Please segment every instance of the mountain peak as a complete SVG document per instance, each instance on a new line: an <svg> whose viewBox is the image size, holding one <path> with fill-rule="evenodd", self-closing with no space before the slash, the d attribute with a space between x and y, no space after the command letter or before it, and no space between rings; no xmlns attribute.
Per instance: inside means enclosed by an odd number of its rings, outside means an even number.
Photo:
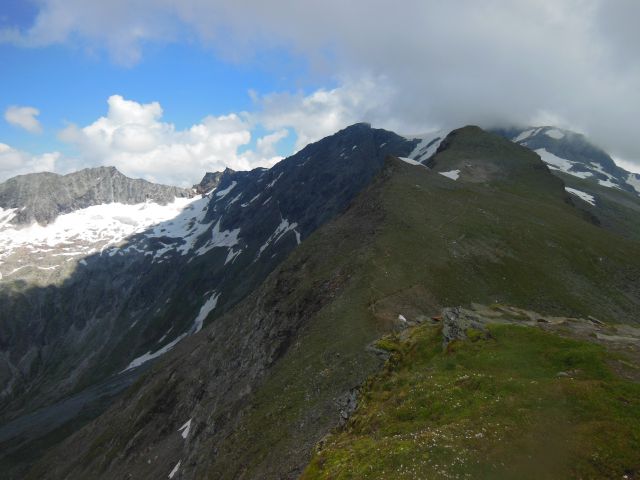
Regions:
<svg viewBox="0 0 640 480"><path fill-rule="evenodd" d="M473 183L490 183L507 181L512 185L534 184L542 190L550 189L561 192L561 181L552 176L542 160L533 152L529 149L514 143L498 135L484 130L477 126L470 125L452 131L443 139L434 156L429 160L427 165L437 172L458 171L461 180Z"/></svg>
<svg viewBox="0 0 640 480"><path fill-rule="evenodd" d="M191 193L181 188L156 184L140 179L132 179L124 175L115 166L99 166L85 169L64 175L48 172L34 173L14 177L0 184L0 209L19 209L11 222L15 224L26 224L34 222L45 224L52 222L58 215L95 205L117 202L127 204L141 203L149 200L163 204L170 202L176 197L187 197Z"/></svg>

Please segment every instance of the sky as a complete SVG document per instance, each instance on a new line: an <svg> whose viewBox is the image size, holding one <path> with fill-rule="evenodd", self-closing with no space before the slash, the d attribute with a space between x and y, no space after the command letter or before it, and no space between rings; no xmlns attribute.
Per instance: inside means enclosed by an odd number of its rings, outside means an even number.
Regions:
<svg viewBox="0 0 640 480"><path fill-rule="evenodd" d="M185 187L198 182L205 172L231 168L238 170L271 165L306 145L353 123L363 121L409 135L473 124L486 127L501 126L554 125L582 132L629 170L640 171L640 147L637 117L640 109L640 1L627 0L452 0L448 2L428 0L329 0L317 1L270 0L2 0L0 10L0 180L37 170L65 173L89 166L114 165L127 175Z"/></svg>

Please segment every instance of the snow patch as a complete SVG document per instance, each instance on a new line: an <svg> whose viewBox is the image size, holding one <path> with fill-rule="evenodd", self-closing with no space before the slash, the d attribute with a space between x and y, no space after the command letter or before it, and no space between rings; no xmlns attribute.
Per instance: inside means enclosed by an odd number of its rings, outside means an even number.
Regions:
<svg viewBox="0 0 640 480"><path fill-rule="evenodd" d="M569 171L572 166L574 162L568 160L557 156L549 152L546 149L542 148L534 151L541 157L541 159L553 169L559 170L568 173L573 174L574 172Z"/></svg>
<svg viewBox="0 0 640 480"><path fill-rule="evenodd" d="M242 204L241 203L241 207L246 207L252 203L254 201L260 197L261 193L259 193L246 203Z"/></svg>
<svg viewBox="0 0 640 480"><path fill-rule="evenodd" d="M284 172L281 172L275 179L266 186L266 188L270 188L274 186L276 182L280 179Z"/></svg>
<svg viewBox="0 0 640 480"><path fill-rule="evenodd" d="M231 247L228 252L228 254L225 260L225 265L233 261L242 253L243 249L235 250Z"/></svg>
<svg viewBox="0 0 640 480"><path fill-rule="evenodd" d="M414 160L423 161L435 154L443 139L447 136L448 132L440 130L440 131L431 132L427 134L419 136L420 141L409 155L409 158ZM410 140L415 140L416 137L404 137Z"/></svg>
<svg viewBox="0 0 640 480"><path fill-rule="evenodd" d="M169 472L168 478L171 479L174 477L179 470L181 463L181 461L179 461L174 467L170 473Z"/></svg>
<svg viewBox="0 0 640 480"><path fill-rule="evenodd" d="M196 249L195 255L201 255L217 247L233 247L238 244L238 240L240 229L228 230L220 230L221 217L219 218L211 232L211 239L197 250Z"/></svg>
<svg viewBox="0 0 640 480"><path fill-rule="evenodd" d="M213 311L216 307L220 293L214 292L211 296L202 306L197 316L194 321L194 333L199 332L202 328L204 321L211 311Z"/></svg>
<svg viewBox="0 0 640 480"><path fill-rule="evenodd" d="M4 209L0 207L0 228L2 228L10 222L16 215L17 208L9 209Z"/></svg>
<svg viewBox="0 0 640 480"><path fill-rule="evenodd" d="M557 129L553 128L545 131L544 134L554 139L558 140L564 138L565 134L561 131Z"/></svg>
<svg viewBox="0 0 640 480"><path fill-rule="evenodd" d="M230 186L223 190L216 192L215 195L219 200L224 198L237 184L237 182L233 181Z"/></svg>
<svg viewBox="0 0 640 480"><path fill-rule="evenodd" d="M120 372L121 373L125 372L131 369L136 368L151 360L152 360L166 353L175 347L176 344L186 337L188 333L184 333L174 339L174 340L153 353L150 351L138 357L131 361L127 367Z"/></svg>
<svg viewBox="0 0 640 480"><path fill-rule="evenodd" d="M527 139L532 136L532 134L536 131L535 127L534 129L529 129L522 132L519 135L511 140L515 143L519 143Z"/></svg>
<svg viewBox="0 0 640 480"><path fill-rule="evenodd" d="M459 178L460 170L458 169L454 170L453 170L445 172L438 172L438 173L455 181L456 180Z"/></svg>
<svg viewBox="0 0 640 480"><path fill-rule="evenodd" d="M618 181L616 178L604 170L600 164L594 162L590 162L590 164L593 168L595 170L606 177L606 180L599 179L598 182L601 186L617 188L619 188Z"/></svg>
<svg viewBox="0 0 640 480"><path fill-rule="evenodd" d="M181 435L183 439L187 439L188 435L189 435L192 422L192 419L190 419L178 429L178 432L181 432Z"/></svg>
<svg viewBox="0 0 640 480"><path fill-rule="evenodd" d="M565 187L565 190L569 193L578 197L582 200L594 206L596 205L594 196L582 191L568 187Z"/></svg>
<svg viewBox="0 0 640 480"><path fill-rule="evenodd" d="M626 181L629 185L633 187L637 193L640 193L640 175L635 174L633 173L629 173L629 174Z"/></svg>
<svg viewBox="0 0 640 480"><path fill-rule="evenodd" d="M608 187L617 187L619 186L615 183L614 183L608 179L607 180L603 180L599 179L598 182L601 186Z"/></svg>
<svg viewBox="0 0 640 480"><path fill-rule="evenodd" d="M568 173L579 178L583 178L581 179L587 178L593 176L593 174L592 172L584 171L569 171L571 172L566 172Z"/></svg>
<svg viewBox="0 0 640 480"><path fill-rule="evenodd" d="M404 157L396 157L398 158L404 162L405 162L412 165L423 166L424 168L424 165L423 165L419 162L410 158Z"/></svg>
<svg viewBox="0 0 640 480"><path fill-rule="evenodd" d="M259 258L263 252L269 245L273 243L277 243L287 232L292 231L296 234L296 241L300 244L300 236L296 229L298 223L291 223L286 219L283 218L280 224L267 240L260 248L257 258Z"/></svg>
<svg viewBox="0 0 640 480"><path fill-rule="evenodd" d="M229 206L236 202L242 197L243 193L242 192L237 195L230 201L228 202L227 206Z"/></svg>

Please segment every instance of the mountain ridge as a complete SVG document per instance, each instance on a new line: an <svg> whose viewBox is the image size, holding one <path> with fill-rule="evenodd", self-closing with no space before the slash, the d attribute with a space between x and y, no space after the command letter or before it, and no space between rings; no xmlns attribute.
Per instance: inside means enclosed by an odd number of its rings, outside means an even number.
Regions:
<svg viewBox="0 0 640 480"><path fill-rule="evenodd" d="M387 157L385 167L344 213L307 237L249 298L209 324L204 331L188 339L156 364L147 376L104 416L69 439L32 471L33 476L80 478L89 473L111 479L123 475L159 477L176 470L184 478L294 478L304 469L315 443L349 416L354 407L354 392L383 362L371 342L386 332L403 330L403 320L435 316L443 306L483 301L520 305L553 314L633 322L640 300L637 284L640 267L634 255L640 244L585 220L579 207L568 201L559 181L535 155L494 135L482 134L479 140L518 155L522 165L537 165L539 174L556 186L547 192L539 182L517 181L513 188L498 188L490 182L465 182L462 175L457 181L427 168ZM463 129L451 143L435 155L434 162L466 162L476 154L471 139L480 133ZM496 179L520 173L507 167ZM79 452L74 459L65 458L65 451ZM180 427L189 424L189 434L181 436Z"/></svg>
<svg viewBox="0 0 640 480"><path fill-rule="evenodd" d="M405 156L416 144L393 133L361 126L351 127L306 148L269 170L259 169L248 172L226 172L213 192L185 200L178 214L150 225L143 223L131 235L114 243L109 238L96 245L91 237L82 244L67 245L62 237L44 235L44 244L26 243L5 259L0 297L3 307L0 325L0 374L6 387L2 397L4 421L51 404L68 394L78 394L112 374L126 375L161 355L243 299L310 233L345 209L353 198L383 166L385 156L392 151ZM131 224L121 206L113 218L119 228ZM146 212L152 204L134 205L132 215ZM48 270L29 268L13 271L31 262ZM49 249L46 265L39 259L42 249ZM43 229L57 228L64 215ZM15 441L8 453L23 444ZM71 215L87 214L91 207ZM105 215L98 211L98 225ZM8 229L10 243L14 232Z"/></svg>
<svg viewBox="0 0 640 480"><path fill-rule="evenodd" d="M358 123L309 146L268 170L206 173L199 185L204 195L182 200L165 220L141 226L118 242L85 245L93 253L68 257L64 246L49 245L48 268L67 273L58 284L43 276L39 286L30 285L33 267L9 274L26 257L37 263L42 245L26 243L4 262L15 262L1 281L0 372L16 389L2 409L16 420L0 426L3 466L24 455L32 460L45 449L100 413L128 383L109 389L110 399L81 421L61 414L57 398L69 394L81 396L111 379L143 377L108 411L52 451L32 471L33 478L163 476L174 470L186 478L288 478L302 472L314 446L329 429L345 423L357 405L357 389L389 357L372 343L388 332L404 330L404 322L433 317L443 307L472 302L507 303L550 314L632 322L640 304L638 252L640 214L634 194L551 169L532 149L471 126L423 138L411 139ZM45 441L19 431L20 420L37 422L36 406L59 419ZM586 195L594 194L593 205L567 190L569 184ZM150 207L148 203L132 206L137 214ZM62 213L46 230L68 218ZM79 452L76 459L64 458L67 451ZM117 222L129 222L121 210Z"/></svg>

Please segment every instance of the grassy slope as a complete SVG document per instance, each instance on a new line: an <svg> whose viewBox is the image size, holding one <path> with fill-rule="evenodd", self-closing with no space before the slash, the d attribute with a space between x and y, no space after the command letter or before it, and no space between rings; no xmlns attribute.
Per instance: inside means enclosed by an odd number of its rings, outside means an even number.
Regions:
<svg viewBox="0 0 640 480"><path fill-rule="evenodd" d="M635 321L640 299L634 286L638 283L640 270L639 243L616 235L585 220L581 211L566 203L562 184L547 172L537 172L522 183L517 176L505 182L465 183L463 178L454 182L435 174L404 167L388 184L384 193L386 218L385 226L376 243L373 289L387 296L415 286L430 292L435 306L496 301L520 305L544 312L583 316L589 314L609 320ZM460 159L472 158L477 152L464 147L449 151L438 167L443 171ZM506 155L527 155L531 152L514 150Z"/></svg>
<svg viewBox="0 0 640 480"><path fill-rule="evenodd" d="M491 327L491 339L480 338L455 345L443 353L440 328L425 324L414 329L406 339L388 338L382 345L394 353L384 371L371 379L363 390L359 408L344 430L327 439L303 475L302 479L433 478L632 478L640 469L640 384L615 378L605 363L607 355L601 346L563 338L531 327L499 325ZM558 371L579 370L575 378L557 377Z"/></svg>
<svg viewBox="0 0 640 480"><path fill-rule="evenodd" d="M605 353L595 345L563 339L525 327L497 326L492 329L493 339L466 343L450 354L442 354L440 330L424 326L417 329L406 342L394 338L385 346L396 352L384 372L373 378L363 390L363 402L345 430L328 439L302 478L621 478L626 472L640 470L640 415L639 386L616 378L605 365ZM513 303L548 312L580 316L592 315L610 321L637 321L638 244L594 225L563 199L558 189L539 189L531 182L509 185L488 181L479 185L445 182L429 173L422 175L405 166L388 184L384 199L387 222L377 242L372 286L383 316L391 318L401 313L410 319L430 312L415 304L429 297L435 307L480 301ZM470 152L458 149L434 167L445 172L470 156ZM583 371L578 381L556 378L557 372L572 367Z"/></svg>
<svg viewBox="0 0 640 480"><path fill-rule="evenodd" d="M394 161L385 180L367 195L379 197L382 220L376 234L365 243L351 236L351 243L334 243L351 229L354 211L309 240L306 251L314 251L326 261L324 268L312 272L313 277L330 279L337 270L356 272L332 302L317 315L299 335L295 345L257 394L255 405L225 451L228 460L209 473L219 475L233 471L232 465L239 462L247 466L245 473L248 478L270 469L271 463L295 461L280 457L282 451L300 453L290 446L305 440L305 422L317 422L324 427L336 421L326 417L320 406L344 389L357 385L357 380L376 366L363 347L390 327L400 311L406 315L431 315L446 305L500 301L554 313L570 315L593 315L608 320L633 321L639 299L624 292L628 276L637 279L640 261L628 266L628 258L640 258L638 244L619 238L585 220L583 214L566 202L562 185L545 170L521 183L513 182L513 172L508 174L508 184L499 182L475 184L455 182L425 169ZM525 149L508 145L504 156L530 154ZM471 154L465 148L447 155L464 158ZM246 445L251 446L246 454L237 457ZM526 162L538 162L528 157Z"/></svg>

